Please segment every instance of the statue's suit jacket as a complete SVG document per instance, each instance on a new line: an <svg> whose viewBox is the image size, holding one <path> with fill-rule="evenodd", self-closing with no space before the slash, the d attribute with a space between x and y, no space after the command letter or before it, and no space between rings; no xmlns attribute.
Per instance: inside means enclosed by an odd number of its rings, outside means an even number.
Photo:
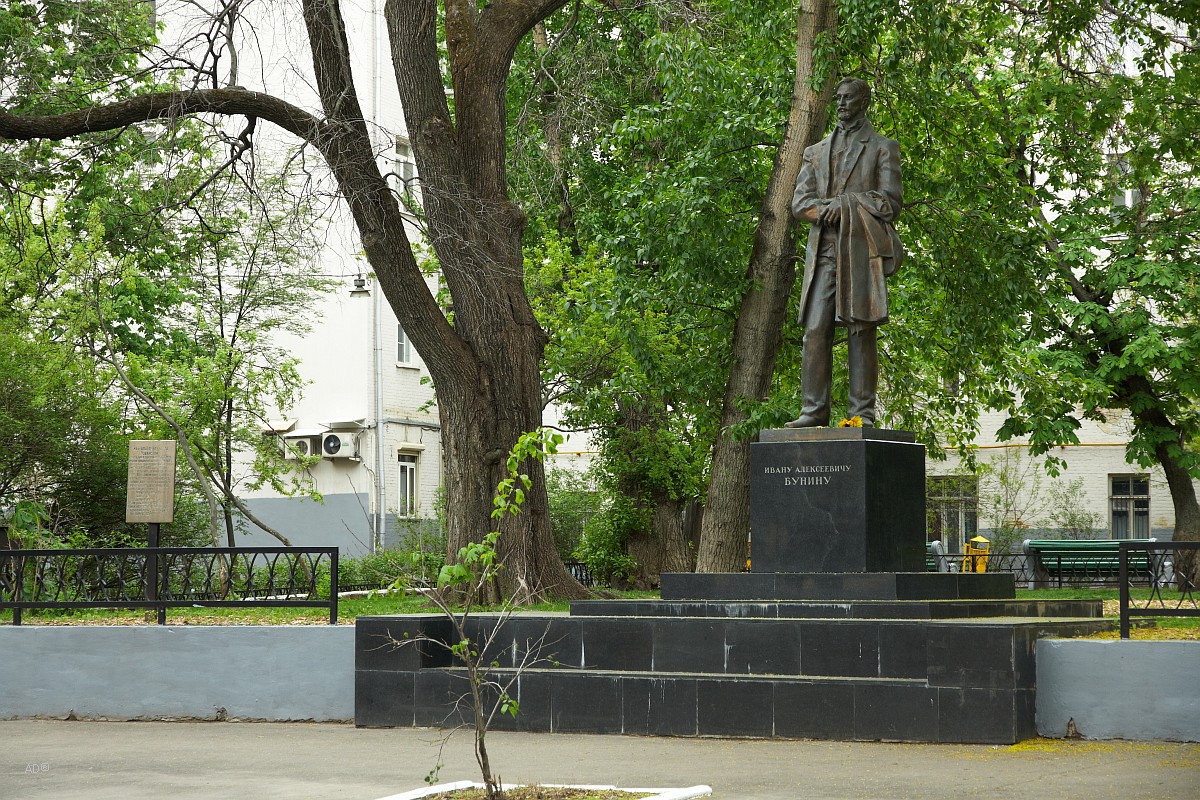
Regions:
<svg viewBox="0 0 1200 800"><path fill-rule="evenodd" d="M832 135L805 150L791 208L794 218L812 223L808 239L800 303L802 322L807 311L822 226L815 223L821 207L831 201L841 204L841 216L837 236L837 270L836 321L841 324L881 324L888 316L886 278L898 268L905 254L892 222L901 210L903 192L898 142L880 135L864 120L862 126L850 135L842 164L830 164Z"/></svg>

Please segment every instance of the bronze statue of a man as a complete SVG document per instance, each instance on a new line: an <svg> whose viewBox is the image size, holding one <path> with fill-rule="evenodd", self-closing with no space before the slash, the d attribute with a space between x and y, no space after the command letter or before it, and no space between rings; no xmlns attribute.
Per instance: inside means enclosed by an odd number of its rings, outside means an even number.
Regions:
<svg viewBox="0 0 1200 800"><path fill-rule="evenodd" d="M830 136L805 151L791 207L793 217L810 223L800 302L800 321L803 326L802 415L787 427L809 427L829 425L834 325L848 328L849 417L859 416L864 426L874 425L878 374L877 327L889 318L886 280L899 266L905 254L892 222L901 210L903 192L898 142L877 134L865 116L871 98L871 87L862 79L846 78L836 86L838 124Z"/></svg>

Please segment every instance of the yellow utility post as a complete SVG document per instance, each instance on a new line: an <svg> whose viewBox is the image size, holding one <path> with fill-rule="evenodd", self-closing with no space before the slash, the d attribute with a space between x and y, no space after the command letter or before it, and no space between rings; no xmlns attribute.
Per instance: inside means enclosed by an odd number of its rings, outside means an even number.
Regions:
<svg viewBox="0 0 1200 800"><path fill-rule="evenodd" d="M966 543L962 567L962 572L971 572L984 573L986 569L990 546L990 541L978 534Z"/></svg>

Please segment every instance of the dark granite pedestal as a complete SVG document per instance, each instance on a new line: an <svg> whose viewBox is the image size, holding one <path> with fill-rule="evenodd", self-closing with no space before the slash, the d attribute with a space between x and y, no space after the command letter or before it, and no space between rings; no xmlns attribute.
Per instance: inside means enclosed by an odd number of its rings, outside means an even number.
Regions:
<svg viewBox="0 0 1200 800"><path fill-rule="evenodd" d="M868 428L762 430L759 441L751 445L750 463L752 572L764 573L911 572L924 570L925 540L925 449L910 432Z"/></svg>

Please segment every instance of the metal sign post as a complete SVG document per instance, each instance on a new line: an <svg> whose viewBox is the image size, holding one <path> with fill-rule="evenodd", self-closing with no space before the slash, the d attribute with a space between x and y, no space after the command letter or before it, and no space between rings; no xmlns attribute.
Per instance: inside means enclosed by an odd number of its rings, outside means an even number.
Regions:
<svg viewBox="0 0 1200 800"><path fill-rule="evenodd" d="M158 600L159 565L157 551L159 546L160 524L173 522L176 452L177 441L173 440L130 440L129 445L129 462L127 492L126 523L148 523L148 547L151 551L146 558L145 596L148 601ZM165 607L160 606L157 611L159 624L165 624Z"/></svg>

